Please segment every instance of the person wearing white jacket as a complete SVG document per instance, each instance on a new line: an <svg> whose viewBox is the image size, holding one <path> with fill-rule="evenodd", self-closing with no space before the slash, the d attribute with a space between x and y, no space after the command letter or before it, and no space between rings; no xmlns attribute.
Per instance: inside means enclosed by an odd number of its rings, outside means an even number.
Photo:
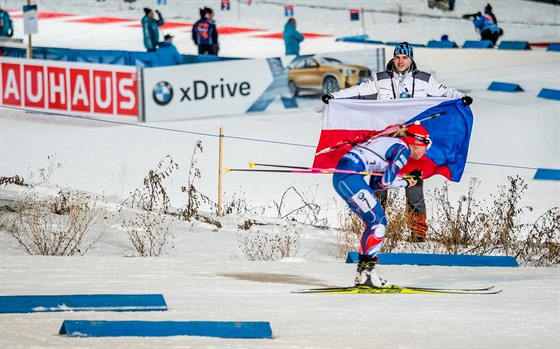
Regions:
<svg viewBox="0 0 560 349"><path fill-rule="evenodd" d="M469 105L473 102L472 98L457 90L446 86L438 82L432 74L418 70L414 58L414 51L413 46L406 42L401 42L394 48L394 57L388 63L385 71L379 72L366 81L358 85L327 94L322 96L322 101L328 105L329 99L347 98L381 100L407 98L446 97L462 100L463 104ZM411 223L412 241L421 242L425 240L428 228L426 222L426 208L423 191L423 181L419 180L416 185L406 189L408 208L411 212L413 219ZM381 202L386 203L387 191L379 191L375 193Z"/></svg>

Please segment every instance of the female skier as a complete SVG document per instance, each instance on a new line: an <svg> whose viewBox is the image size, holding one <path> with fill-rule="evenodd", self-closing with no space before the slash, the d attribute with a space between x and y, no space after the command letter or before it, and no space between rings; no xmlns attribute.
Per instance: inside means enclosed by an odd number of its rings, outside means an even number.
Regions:
<svg viewBox="0 0 560 349"><path fill-rule="evenodd" d="M387 223L385 215L380 203L375 198L374 191L392 188L404 188L415 185L421 177L421 172L417 169L399 179L397 175L411 157L418 160L425 154L431 142L428 132L423 126L414 124L401 130L405 132L403 137L375 137L354 146L340 160L335 169L356 172L356 174L350 173L335 172L333 176L333 184L336 191L347 203L351 210L359 216L365 224L365 229L361 238L359 252L359 261L356 274L355 285L381 288L391 286L388 282L378 276L374 269L377 261L377 255L381 249ZM359 172L380 173L379 177L372 175L369 185L365 180L365 175Z"/></svg>

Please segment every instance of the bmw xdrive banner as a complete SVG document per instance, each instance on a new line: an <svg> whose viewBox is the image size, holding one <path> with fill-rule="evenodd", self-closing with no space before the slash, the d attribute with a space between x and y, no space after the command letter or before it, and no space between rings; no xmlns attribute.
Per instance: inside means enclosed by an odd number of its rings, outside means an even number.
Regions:
<svg viewBox="0 0 560 349"><path fill-rule="evenodd" d="M183 120L202 117L228 115L247 112L274 80L273 75L266 59L260 60L242 60L195 64L156 68L144 69L143 75L145 110L145 121Z"/></svg>
<svg viewBox="0 0 560 349"><path fill-rule="evenodd" d="M372 73L384 69L384 48L351 52L327 53L312 55L250 60L234 60L143 69L144 113L140 118L147 122L191 119L196 118L238 114L304 107L313 107L320 103L320 95L358 84L370 78Z"/></svg>

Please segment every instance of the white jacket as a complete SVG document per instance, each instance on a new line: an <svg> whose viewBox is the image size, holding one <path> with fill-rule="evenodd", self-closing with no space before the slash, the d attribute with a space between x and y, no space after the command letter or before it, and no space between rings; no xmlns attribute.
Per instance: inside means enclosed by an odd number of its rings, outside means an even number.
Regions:
<svg viewBox="0 0 560 349"><path fill-rule="evenodd" d="M439 83L431 74L417 70L415 62L413 61L410 70L404 74L399 73L393 69L393 59L387 65L387 70L376 74L367 81L357 85L330 94L335 98L349 98L382 100L387 99L410 98L439 97L447 97L455 99L462 98L465 94L453 88L449 88L444 85Z"/></svg>

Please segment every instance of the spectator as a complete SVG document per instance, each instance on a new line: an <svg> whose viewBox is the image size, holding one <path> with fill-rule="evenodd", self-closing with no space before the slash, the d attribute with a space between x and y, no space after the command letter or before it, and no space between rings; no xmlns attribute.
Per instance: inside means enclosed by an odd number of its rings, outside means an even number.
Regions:
<svg viewBox="0 0 560 349"><path fill-rule="evenodd" d="M167 34L164 38L163 42L158 43L158 48L156 52L160 66L168 66L182 64L183 62L183 57L179 53L177 49L173 44L173 38L174 36Z"/></svg>
<svg viewBox="0 0 560 349"><path fill-rule="evenodd" d="M198 47L198 54L217 55L219 51L218 34L217 28L214 19L213 21L214 13L212 9L205 7L200 10L200 19L193 25L192 32L192 38L194 42Z"/></svg>
<svg viewBox="0 0 560 349"><path fill-rule="evenodd" d="M141 19L144 41L144 45L148 52L155 52L159 41L159 31L158 27L164 25L164 20L162 15L158 10L154 11L159 15L157 21L154 17L154 12L149 8L144 8L145 16Z"/></svg>
<svg viewBox="0 0 560 349"><path fill-rule="evenodd" d="M463 93L439 83L431 74L418 70L414 58L413 46L406 42L397 44L394 50L394 58L389 61L385 71L380 72L359 85L321 96L324 104L333 98L349 98L383 100L389 99L437 97L461 98L464 105L470 105L473 101L471 97L467 96ZM413 219L411 223L412 240L421 242L425 239L428 228L426 222L426 208L423 191L423 181L420 177L416 185L406 188L407 208L412 214ZM386 201L387 195L386 191L377 191L376 195L383 205Z"/></svg>
<svg viewBox="0 0 560 349"><path fill-rule="evenodd" d="M10 15L5 11L0 8L0 37L12 37L13 35L13 24Z"/></svg>
<svg viewBox="0 0 560 349"><path fill-rule="evenodd" d="M290 18L287 22L284 27L283 36L285 45L285 49L286 55L299 55L300 51L300 42L304 41L304 36L299 32L297 31L296 26L296 21L294 18Z"/></svg>
<svg viewBox="0 0 560 349"><path fill-rule="evenodd" d="M480 34L482 40L490 40L494 46L496 45L498 38L503 35L503 30L498 27L496 18L492 11L492 8L490 4L486 5L484 14L477 13L473 21L474 26Z"/></svg>

